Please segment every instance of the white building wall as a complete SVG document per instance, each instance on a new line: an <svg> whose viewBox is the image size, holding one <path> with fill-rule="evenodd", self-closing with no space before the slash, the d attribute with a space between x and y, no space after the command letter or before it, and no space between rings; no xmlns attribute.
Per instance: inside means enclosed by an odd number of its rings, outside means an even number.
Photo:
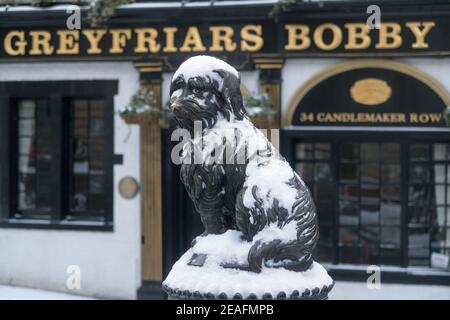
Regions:
<svg viewBox="0 0 450 320"><path fill-rule="evenodd" d="M139 180L139 126L127 126L119 117L115 115L114 132L114 153L123 155L123 164L114 166L114 232L22 229L0 229L0 284L6 284L53 290L100 297L134 299L141 280L140 259L140 195L130 200L124 199L119 195L117 185L123 176L132 176ZM90 62L86 63L74 62L72 63L32 63L0 64L0 81L86 80L118 80L118 93L113 100L115 110L129 102L129 98L139 86L139 75L131 62ZM69 275L66 271L69 265L78 265L81 269L81 290L68 290L65 284Z"/></svg>

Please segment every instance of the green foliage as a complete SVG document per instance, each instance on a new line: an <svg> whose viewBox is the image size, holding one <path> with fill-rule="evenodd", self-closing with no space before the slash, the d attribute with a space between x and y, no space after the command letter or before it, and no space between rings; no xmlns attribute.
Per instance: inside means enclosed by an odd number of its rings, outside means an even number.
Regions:
<svg viewBox="0 0 450 320"><path fill-rule="evenodd" d="M115 10L118 6L135 2L135 0L74 0L70 1L60 0L0 0L0 5L30 5L42 7L60 4L88 5L90 5L90 9L87 18L90 25L94 27L99 26L105 23L110 17L114 15Z"/></svg>
<svg viewBox="0 0 450 320"><path fill-rule="evenodd" d="M144 87L140 87L137 91L131 98L129 104L120 110L119 109L119 114L124 115L130 114L134 114L151 113L160 116L164 115L160 108L158 108L156 104L156 100L153 92Z"/></svg>
<svg viewBox="0 0 450 320"><path fill-rule="evenodd" d="M110 17L114 15L115 10L118 6L135 2L135 0L96 0L91 4L91 8L88 14L88 21L90 25L95 27L104 24Z"/></svg>
<svg viewBox="0 0 450 320"><path fill-rule="evenodd" d="M281 12L289 10L290 8L291 7L297 3L304 2L304 0L278 0L278 1L274 6L271 12L270 13L271 16L275 15Z"/></svg>
<svg viewBox="0 0 450 320"><path fill-rule="evenodd" d="M267 94L255 94L255 93L250 96L243 96L243 103L247 113L250 117L263 116L271 117L277 113L272 107L268 99Z"/></svg>

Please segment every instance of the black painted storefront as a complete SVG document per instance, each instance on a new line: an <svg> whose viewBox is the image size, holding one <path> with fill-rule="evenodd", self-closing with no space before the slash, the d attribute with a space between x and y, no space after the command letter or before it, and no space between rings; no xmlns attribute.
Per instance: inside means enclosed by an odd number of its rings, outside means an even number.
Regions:
<svg viewBox="0 0 450 320"><path fill-rule="evenodd" d="M450 284L449 273L428 268L430 252L434 250L433 239L438 239L444 229L450 227L446 218L442 227L438 222L439 211L450 206L450 196L437 200L435 194L440 187L447 188L449 173L449 152L436 158L434 150L450 143L450 134L442 117L435 122L415 123L410 113L425 113L442 114L446 105L432 87L407 73L371 66L336 73L313 86L314 90L306 92L290 112L289 121L281 126L281 152L289 161L293 167L297 167L316 197L321 231L321 240L317 252L317 259L327 262L333 276L364 280L368 279L364 265L384 263L390 266L384 273L382 280L424 282ZM154 64L142 78L161 82L162 72L173 72L181 61L192 54L211 54L225 59L242 70L256 70L263 59L275 59L276 69L260 69L260 74L279 74L285 60L294 58L309 59L344 57L351 61L353 57L378 59L416 56L437 58L450 55L447 38L450 28L450 4L446 0L420 1L378 1L385 19L402 27L402 44L396 48L376 49L379 35L376 31L370 33L371 45L366 49L350 50L344 48L349 39L345 24L350 23L365 23L367 1L348 1L319 4L306 2L273 16L269 15L272 5L232 7L224 6L146 9L134 8L120 8L106 27L112 29L128 28L133 36L125 45L122 52L111 52L112 38L109 32L100 46L102 54L88 53L89 43L81 32L79 53L29 55L32 39L28 31L46 29L52 37L51 44L59 48L57 31L65 30L66 12L53 10L35 12L15 11L0 13L0 35L3 40L9 32L24 32L28 50L23 55L11 56L0 50L0 60L4 62L67 61L123 61ZM200 221L179 179L179 168L170 161L171 146L170 135L171 129L162 129L163 269L165 276L173 264L189 246L192 239L203 231ZM317 27L332 23L343 33L341 44L333 50L323 50L315 42L307 49L287 50L285 46L289 43L286 24L305 25L311 29L310 40ZM256 51L231 50L209 51L212 41L209 26L225 26L234 29L233 41L240 45L240 32L246 24L261 25L264 45ZM177 52L137 52L136 28L155 27L162 36L164 27L179 27L175 39ZM381 79L387 83L391 91L382 83L377 83L385 95L374 97L375 101L363 106L354 100L365 100L364 88L352 98L349 93L355 82L368 78ZM205 50L200 52L180 52L187 31L190 27L199 29ZM425 38L428 48L414 48L416 38L406 24L411 22L420 24L431 21L436 24ZM427 170L428 183L415 183L410 174L421 166ZM354 116L363 109L375 113L396 113L383 120L383 116ZM414 234L426 238L419 247L410 251ZM343 112L346 116L317 116L317 105L323 113ZM324 44L331 43L332 28L323 32ZM385 220L385 207L396 208L390 220ZM375 215L376 219L366 221L362 206ZM375 169L369 171L370 182L361 172L368 166ZM393 240L385 241L385 229L395 235ZM410 188L423 198L410 199ZM427 201L425 213L421 204L414 204L414 200ZM394 175L394 180L386 179L383 174L385 166L387 176ZM162 49L165 45L164 38L157 38ZM438 168L444 168L444 180L436 180L442 177ZM449 249L441 246L439 250L449 253ZM411 121L402 121L402 114ZM301 112L307 113L301 122ZM385 192L386 187L396 191ZM111 150L108 157L115 158Z"/></svg>

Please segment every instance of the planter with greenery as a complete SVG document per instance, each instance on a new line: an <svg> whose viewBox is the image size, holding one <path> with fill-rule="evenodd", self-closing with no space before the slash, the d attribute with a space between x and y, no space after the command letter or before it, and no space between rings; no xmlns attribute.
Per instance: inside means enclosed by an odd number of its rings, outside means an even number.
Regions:
<svg viewBox="0 0 450 320"><path fill-rule="evenodd" d="M150 124L162 126L165 126L166 122L166 113L157 106L155 97L153 92L144 87L140 87L135 94L131 97L130 102L128 105L120 109L119 109L118 113L125 122L129 124Z"/></svg>
<svg viewBox="0 0 450 320"><path fill-rule="evenodd" d="M243 97L243 101L247 114L252 122L256 125L255 126L261 129L269 129L276 114L276 112L268 100L267 94L257 94L253 93L252 95Z"/></svg>

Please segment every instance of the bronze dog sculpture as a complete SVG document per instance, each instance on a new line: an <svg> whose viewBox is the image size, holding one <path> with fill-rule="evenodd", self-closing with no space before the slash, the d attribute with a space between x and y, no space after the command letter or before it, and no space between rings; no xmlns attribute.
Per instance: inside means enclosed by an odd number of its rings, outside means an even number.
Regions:
<svg viewBox="0 0 450 320"><path fill-rule="evenodd" d="M192 138L186 150L201 149L200 161L192 161L192 154L186 153L181 169L181 179L201 218L206 233L201 236L222 234L229 230L238 230L244 242L249 243L246 261L223 261L220 266L247 270L258 273L264 268L283 268L294 271L304 271L309 269L313 263L312 254L318 239L318 229L315 206L307 187L297 174L264 136L248 119L245 113L240 87L240 77L235 69L221 60L206 56L197 56L187 60L179 67L172 80L170 91L170 108L178 125L194 134L196 122L202 124L201 139ZM189 265L202 266L208 255L192 255ZM232 143L219 134L226 129L230 134L225 135ZM245 161L236 161L238 156Z"/></svg>

